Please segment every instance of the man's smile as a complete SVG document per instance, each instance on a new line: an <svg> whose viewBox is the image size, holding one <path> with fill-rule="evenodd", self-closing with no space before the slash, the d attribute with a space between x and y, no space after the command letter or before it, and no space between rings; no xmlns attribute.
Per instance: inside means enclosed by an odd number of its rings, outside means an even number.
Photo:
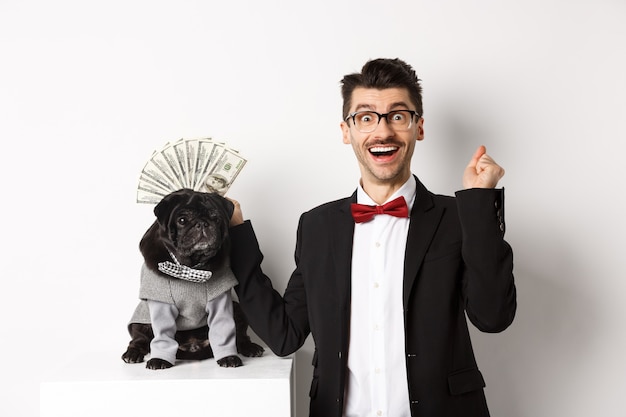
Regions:
<svg viewBox="0 0 626 417"><path fill-rule="evenodd" d="M394 156L400 147L396 145L375 145L368 149L369 153L377 160L388 159Z"/></svg>

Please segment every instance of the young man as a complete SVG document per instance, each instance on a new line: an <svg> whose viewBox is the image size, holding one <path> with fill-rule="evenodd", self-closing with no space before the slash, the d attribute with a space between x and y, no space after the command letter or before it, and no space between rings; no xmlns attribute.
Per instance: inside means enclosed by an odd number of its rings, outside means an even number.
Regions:
<svg viewBox="0 0 626 417"><path fill-rule="evenodd" d="M299 222L295 255L296 266L283 296L276 292L261 268L262 254L250 222L245 220L237 203L231 223L231 265L239 283L236 292L253 329L277 355L289 355L301 347L310 332L315 342L313 382L310 391L310 417L355 416L426 416L431 417L488 416L482 380L472 349L465 315L480 331L499 332L509 327L515 315L516 301L511 247L504 241L503 190L495 188L504 171L480 146L466 167L463 178L464 189L451 198L430 193L409 169L416 142L424 138L421 86L413 69L400 59L379 59L367 62L360 73L344 76L342 83L344 120L341 124L344 143L352 145L361 173L361 181L351 197L321 205L303 214Z"/></svg>

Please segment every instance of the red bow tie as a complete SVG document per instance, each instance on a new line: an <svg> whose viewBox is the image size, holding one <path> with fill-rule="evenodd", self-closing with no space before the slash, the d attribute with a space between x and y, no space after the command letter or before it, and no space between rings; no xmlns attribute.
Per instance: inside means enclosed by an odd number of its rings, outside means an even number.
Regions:
<svg viewBox="0 0 626 417"><path fill-rule="evenodd" d="M375 206L359 204L354 203L350 205L353 217L356 223L366 222L372 219L376 214L386 214L398 217L402 217L406 218L409 217L408 207L404 198L401 196L381 206Z"/></svg>

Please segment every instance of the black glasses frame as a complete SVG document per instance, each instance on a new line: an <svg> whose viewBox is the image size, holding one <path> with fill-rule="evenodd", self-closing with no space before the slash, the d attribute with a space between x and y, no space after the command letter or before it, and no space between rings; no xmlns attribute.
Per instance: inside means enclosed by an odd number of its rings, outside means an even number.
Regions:
<svg viewBox="0 0 626 417"><path fill-rule="evenodd" d="M389 125L388 115L399 112L406 112L411 114L411 121L406 129L410 128L414 117L416 116L420 119L421 115L415 111L406 109L399 110L393 110L387 113L383 114L374 111L368 110L360 111L351 113L343 120L347 122L350 119L352 119L353 125L355 128L363 133L368 133L374 131L379 124L383 117ZM378 115L378 120L375 127L371 130L367 131L363 131L359 130L356 126L355 117L362 113L369 113Z"/></svg>

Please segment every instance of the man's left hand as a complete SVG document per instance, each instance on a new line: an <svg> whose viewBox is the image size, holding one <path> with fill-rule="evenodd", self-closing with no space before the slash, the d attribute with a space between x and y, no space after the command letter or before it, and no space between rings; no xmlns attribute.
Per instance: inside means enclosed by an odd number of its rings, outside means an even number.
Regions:
<svg viewBox="0 0 626 417"><path fill-rule="evenodd" d="M463 185L465 189L474 188L495 188L499 180L503 177L505 170L494 161L486 152L485 146L480 145L464 171L463 180Z"/></svg>

